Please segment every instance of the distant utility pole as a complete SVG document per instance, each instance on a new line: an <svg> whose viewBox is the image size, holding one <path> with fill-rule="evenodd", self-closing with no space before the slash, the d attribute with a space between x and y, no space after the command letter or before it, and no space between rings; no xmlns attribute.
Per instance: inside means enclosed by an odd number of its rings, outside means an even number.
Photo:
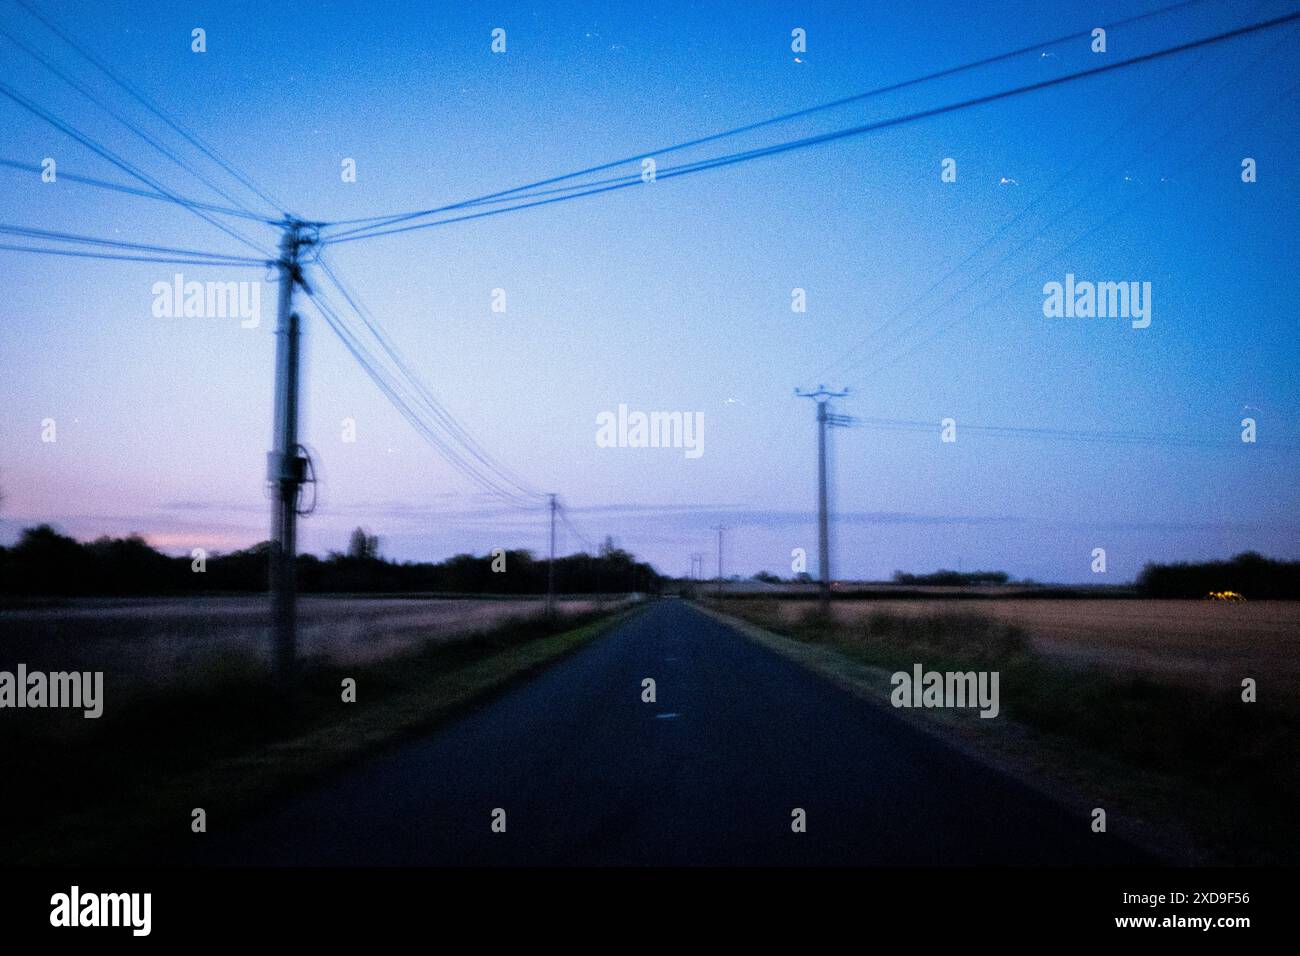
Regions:
<svg viewBox="0 0 1300 956"><path fill-rule="evenodd" d="M274 487L269 571L274 641L273 666L276 684L282 692L287 691L292 681L296 649L296 522L300 489L306 478L306 459L301 455L298 439L299 385L299 315L292 309L294 289L300 284L310 294L300 267L300 252L316 242L305 223L286 218L277 264L281 276L278 299L273 449L268 457L268 479Z"/></svg>
<svg viewBox="0 0 1300 956"><path fill-rule="evenodd" d="M556 527L557 495L552 492L549 496L550 529L549 540L548 585L546 610L549 617L554 615L554 578Z"/></svg>
<svg viewBox="0 0 1300 956"><path fill-rule="evenodd" d="M826 461L826 428L850 425L852 420L849 416L833 414L828 407L829 399L844 397L850 392L847 388L837 392L828 390L820 384L816 390L805 391L795 388L796 396L810 398L817 402L818 439L819 571L819 603L822 611L829 611L830 591L828 497L828 481Z"/></svg>
<svg viewBox="0 0 1300 956"><path fill-rule="evenodd" d="M723 534L728 528L722 525L712 527L712 530L717 530L718 536L717 580L717 596L721 600L723 588Z"/></svg>

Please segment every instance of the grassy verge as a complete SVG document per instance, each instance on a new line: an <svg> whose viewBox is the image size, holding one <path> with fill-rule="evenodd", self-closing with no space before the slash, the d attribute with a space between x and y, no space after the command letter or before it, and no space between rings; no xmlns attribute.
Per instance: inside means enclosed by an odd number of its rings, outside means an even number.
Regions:
<svg viewBox="0 0 1300 956"><path fill-rule="evenodd" d="M3 861L10 864L102 864L166 861L189 834L192 809L202 806L209 820L225 827L252 814L267 801L393 743L428 730L469 705L579 648L636 610L615 613L511 620L492 630L458 642L430 641L416 653L351 667L306 661L291 703L279 702L257 667L242 657L219 662L157 696L137 695L127 707L96 720L65 719L57 726L46 720L35 734L12 733L0 745L0 756L11 770L4 792L7 845ZM342 702L344 678L356 680L356 703Z"/></svg>
<svg viewBox="0 0 1300 956"><path fill-rule="evenodd" d="M982 720L974 712L946 709L893 711L1073 806L1084 809L1103 805L1131 838L1178 862L1289 863L1300 861L1300 831L1294 826L1300 789L1300 716L1287 707L1241 702L1238 688L1224 687L1220 692L1163 684L1143 676L1119 676L1092 668L1071 668L1039 657L1023 630L985 616L960 611L915 617L876 613L851 624L811 609L795 618L783 616L774 601L714 602L708 606L755 626L741 627L749 636L867 698L888 704L891 673L920 663L928 670L998 670L1002 717Z"/></svg>

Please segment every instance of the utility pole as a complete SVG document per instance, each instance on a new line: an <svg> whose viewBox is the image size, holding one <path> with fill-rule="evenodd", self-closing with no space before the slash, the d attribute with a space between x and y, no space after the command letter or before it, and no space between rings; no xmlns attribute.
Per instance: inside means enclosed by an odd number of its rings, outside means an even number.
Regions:
<svg viewBox="0 0 1300 956"><path fill-rule="evenodd" d="M816 390L808 391L795 390L796 396L814 399L817 405L818 439L818 519L819 541L819 606L823 612L829 611L830 591L828 497L828 481L826 461L826 430L828 426L844 426L851 423L851 417L830 413L827 402L833 398L845 397L849 393L847 388L837 392L829 391L820 384Z"/></svg>
<svg viewBox="0 0 1300 956"><path fill-rule="evenodd" d="M305 461L298 443L300 319L292 307L294 289L300 284L310 293L303 278L299 260L302 249L315 243L315 239L308 236L306 223L286 218L276 265L280 273L277 313L276 370L273 449L268 456L268 479L273 486L272 527L269 566L273 630L273 669L276 685L282 693L289 691L293 677L296 649L296 522L300 489L306 477Z"/></svg>
<svg viewBox="0 0 1300 956"><path fill-rule="evenodd" d="M712 527L712 530L717 530L718 536L717 580L717 596L720 601L722 596L723 586L723 534L728 528L722 525Z"/></svg>
<svg viewBox="0 0 1300 956"><path fill-rule="evenodd" d="M549 497L550 528L549 543L548 582L547 603L546 607L548 616L554 616L554 578L556 527L557 496L552 492Z"/></svg>

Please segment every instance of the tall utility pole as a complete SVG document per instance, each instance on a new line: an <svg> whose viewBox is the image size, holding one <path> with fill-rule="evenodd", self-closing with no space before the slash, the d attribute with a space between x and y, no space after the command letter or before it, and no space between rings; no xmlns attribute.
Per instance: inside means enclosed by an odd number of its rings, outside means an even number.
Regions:
<svg viewBox="0 0 1300 956"><path fill-rule="evenodd" d="M549 540L548 587L546 608L548 616L554 616L554 573L555 557L557 496L553 492L549 496L550 527Z"/></svg>
<svg viewBox="0 0 1300 956"><path fill-rule="evenodd" d="M808 391L795 390L796 396L814 399L817 405L818 439L818 519L819 541L819 604L822 612L829 611L830 589L828 500L828 481L826 461L826 430L828 426L843 426L851 423L851 419L847 416L833 414L828 407L829 399L847 396L848 388L837 392L829 391L820 384L816 390Z"/></svg>
<svg viewBox="0 0 1300 956"><path fill-rule="evenodd" d="M278 298L273 448L268 457L268 479L273 486L272 527L269 567L274 642L273 667L276 684L283 692L289 688L293 675L296 647L296 523L300 488L305 478L305 460L299 452L298 434L300 317L292 309L294 289L300 284L310 293L303 279L300 263L300 251L316 242L308 234L308 226L299 221L286 218L277 264L281 279Z"/></svg>
<svg viewBox="0 0 1300 956"><path fill-rule="evenodd" d="M711 528L717 531L718 535L717 582L717 597L721 600L723 588L723 533L728 530L726 526L721 525Z"/></svg>

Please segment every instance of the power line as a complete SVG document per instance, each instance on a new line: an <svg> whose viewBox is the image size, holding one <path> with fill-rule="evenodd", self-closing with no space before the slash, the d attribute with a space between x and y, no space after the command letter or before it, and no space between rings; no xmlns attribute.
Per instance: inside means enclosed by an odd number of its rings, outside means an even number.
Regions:
<svg viewBox="0 0 1300 956"><path fill-rule="evenodd" d="M1092 36L1090 28L972 62L948 68L919 77L887 85L857 94L662 148L646 151L565 174L551 177L455 204L412 212L337 221L333 225L369 223L376 226L393 224L457 209L499 200L503 197L610 169L649 157L664 155L844 106L990 65L1048 47ZM1102 25L1104 29L1109 30L1199 4L1205 0L1184 0L1178 3ZM336 239L360 229L337 234Z"/></svg>
<svg viewBox="0 0 1300 956"><path fill-rule="evenodd" d="M192 145L258 196L280 214L288 215L282 204L269 195L197 137L188 131L177 121L132 85L118 75L105 63L97 58L24 0L15 0L20 6L138 102Z"/></svg>
<svg viewBox="0 0 1300 956"><path fill-rule="evenodd" d="M123 249L180 255L230 261L242 264L254 263L259 261L246 257L164 246L144 244L5 224L0 224L0 233L49 240L101 246Z"/></svg>
<svg viewBox="0 0 1300 956"><path fill-rule="evenodd" d="M93 140L26 98L4 83L0 83L0 93L80 143L124 171L143 182L201 218L268 258L275 258L272 254L249 239L194 206L187 203L153 179Z"/></svg>
<svg viewBox="0 0 1300 956"><path fill-rule="evenodd" d="M1131 67L1290 23L1300 18L1297 12L1089 69L891 118L811 136L671 168L655 175L657 181L707 169L713 169L887 129L1033 92ZM426 223L343 233L324 239L324 243L339 243L380 236L391 235L492 216L631 187L642 183L641 176L635 175L618 182L561 196Z"/></svg>
<svg viewBox="0 0 1300 956"><path fill-rule="evenodd" d="M518 505L519 499L495 484L461 456L435 429L405 395L403 385L393 380L391 374L370 354L356 334L319 293L313 293L312 298L324 318L356 360L395 407L421 435L433 445L445 459L466 477L487 491L507 502Z"/></svg>
<svg viewBox="0 0 1300 956"><path fill-rule="evenodd" d="M1021 240L980 274L903 328L893 344L903 341L929 318L976 286L1016 254L1030 246L1053 226L1066 218L1072 212L1096 197L1084 195L1032 234ZM1087 237L1126 213L1127 209L1121 208L1099 223L1087 230L1022 274L993 295L926 338L918 341L892 357L871 356L875 361L864 374L872 375L895 363L926 342L931 341L983 306L993 302L1047 262L1052 261ZM893 316L864 342L842 354L840 359L832 364L832 368L848 369L857 366L857 360L844 364L850 355L862 351L874 342L880 342L884 329L906 314L940 285L975 258L996 239L998 235L1017 220L1017 215L970 256L909 305ZM1189 117L1202 110L1206 101L1216 98L1232 86L1231 78L1206 97L1199 100L1195 107L1151 141L1140 153L1165 140L1169 133ZM1198 156L1231 133L1231 127L1215 139L1203 145L1194 155ZM1278 47L1287 44L1285 37L1282 42L1264 53L1257 62L1267 60ZM1044 196L1055 189L1055 185L1044 192ZM1151 186L1142 195L1150 194ZM1063 179L1074 173L1073 169Z"/></svg>
<svg viewBox="0 0 1300 956"><path fill-rule="evenodd" d="M883 344L885 332L967 266L974 262L1012 227L1048 198L1058 194L1059 189L1081 170L1091 165L1089 160L1085 155L1065 173L1043 189L1033 200L1019 210L959 263L950 268L905 306L894 313L857 345L847 350L812 378L822 380L841 375L840 370L852 367L855 361L850 358L867 351L875 344ZM1180 76L1174 78L1169 85L1156 93L1107 135L1098 146L1100 151L1160 99L1164 93L1182 80ZM1157 136L1151 143L1159 142L1163 136Z"/></svg>
<svg viewBox="0 0 1300 956"><path fill-rule="evenodd" d="M431 392L414 374L378 324L323 258L318 258L317 263L379 343L405 381L396 381L370 354L356 334L330 305L323 303L319 293L312 293L312 297L329 325L352 355L398 410L457 470L494 494L518 506L534 506L544 496L530 490L487 455L473 438L446 410ZM432 412L449 435L484 466L495 473L495 477L486 475L455 448L442 439L420 413L421 403L426 412ZM574 534L590 548L590 542L557 504L557 513ZM523 492L523 498L504 489L495 478L499 478ZM415 406L407 399L414 392Z"/></svg>
<svg viewBox="0 0 1300 956"><path fill-rule="evenodd" d="M58 180L65 180L79 184L135 196L168 202L273 225L280 225L279 221L242 210L166 194L152 190L148 190L76 174L68 173L60 168L57 173ZM43 172L42 166L8 159L0 159L0 166L30 173L39 174Z"/></svg>
<svg viewBox="0 0 1300 956"><path fill-rule="evenodd" d="M584 548L589 549L595 555L598 549L586 535L574 524L570 518L568 510L562 503L559 508L559 514L561 519L573 534L577 537Z"/></svg>
<svg viewBox="0 0 1300 956"><path fill-rule="evenodd" d="M972 431L1002 437L1075 442L1218 450L1232 450L1242 443L1210 440L1187 434L1169 434L1115 431L1093 431L1044 427L969 424L955 421L952 426L959 431ZM942 432L944 424L917 420L855 417L853 424L872 429L897 430L930 433ZM1300 443L1258 444L1254 446L1264 450L1295 452L1300 451Z"/></svg>
<svg viewBox="0 0 1300 956"><path fill-rule="evenodd" d="M520 499L494 483L475 468L441 437L404 394L401 384L394 381L389 373L370 355L361 341L319 293L314 293L311 297L328 324L362 368L405 419L460 473L486 491L508 503L521 506Z"/></svg>
<svg viewBox="0 0 1300 956"><path fill-rule="evenodd" d="M235 266L250 265L263 266L267 264L264 260L251 259L213 259L150 257L123 254L99 253L83 250L44 248L11 244L0 244L0 250L7 251L43 254L79 258L189 265Z"/></svg>
<svg viewBox="0 0 1300 956"><path fill-rule="evenodd" d="M1120 208L1017 276L1001 288L952 320L941 325L929 334L878 360L865 371L865 376L873 376L896 363L963 322L982 308L996 302L1010 290L1041 268L1077 245L1085 239L1111 224L1129 211L1125 208ZM1046 226L1039 233L1022 242L976 279L958 291L957 295L964 293L992 272L1012 254L1031 242L1046 230ZM920 327L925 319L937 313L942 304L911 323L900 335L898 342ZM1232 133L1232 124L1219 137L1209 141L1192 155L1198 156ZM1255 116L1268 112L1270 103L1261 110L1256 112ZM1148 195L1153 189L1153 185L1143 195Z"/></svg>
<svg viewBox="0 0 1300 956"><path fill-rule="evenodd" d="M458 422L414 372L370 312L344 284L337 274L323 258L319 257L316 262L366 326L417 396L438 419L444 428L475 458L505 484L512 486L524 496L540 500L543 496L518 479L503 466L490 456Z"/></svg>
<svg viewBox="0 0 1300 956"><path fill-rule="evenodd" d="M408 396L410 386L394 380L390 372L372 356L362 341L317 289L308 293L322 316L352 356L395 408L457 471L486 491L507 503L530 509L536 506L536 501L510 491L462 456L420 412L418 399L414 404Z"/></svg>
<svg viewBox="0 0 1300 956"><path fill-rule="evenodd" d="M205 177L188 163L146 132L128 120L97 96L95 92L64 72L38 52L0 26L0 34L82 95L153 148L224 199L242 209L246 214L256 217L252 210Z"/></svg>

